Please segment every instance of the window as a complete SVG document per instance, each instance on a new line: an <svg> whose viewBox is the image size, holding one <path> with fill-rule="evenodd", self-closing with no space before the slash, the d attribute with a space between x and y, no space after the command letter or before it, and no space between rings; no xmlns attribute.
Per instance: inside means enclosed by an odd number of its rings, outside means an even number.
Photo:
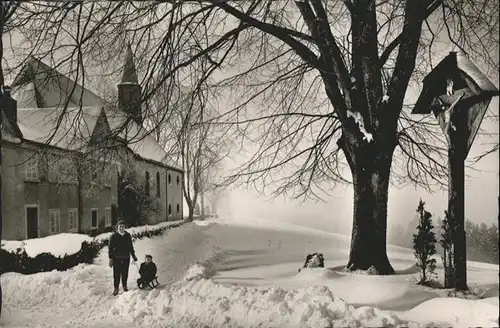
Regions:
<svg viewBox="0 0 500 328"><path fill-rule="evenodd" d="M176 180L177 186L179 186L180 182L180 177L178 174Z"/></svg>
<svg viewBox="0 0 500 328"><path fill-rule="evenodd" d="M49 234L55 234L60 233L60 210L58 209L49 209Z"/></svg>
<svg viewBox="0 0 500 328"><path fill-rule="evenodd" d="M158 171L156 174L156 190L157 198L160 198L161 196L161 186L160 182L161 182L160 178L160 174Z"/></svg>
<svg viewBox="0 0 500 328"><path fill-rule="evenodd" d="M71 158L61 158L63 159L58 159L55 163L54 167L56 172L55 179L50 179L50 168L49 171L49 180L56 182L71 183L76 183L77 179L76 166L74 160Z"/></svg>
<svg viewBox="0 0 500 328"><path fill-rule="evenodd" d="M78 230L78 209L74 208L73 209L69 209L68 214L68 221L69 231L72 232L77 232Z"/></svg>
<svg viewBox="0 0 500 328"><path fill-rule="evenodd" d="M172 211L172 207L170 203L168 206L168 215L171 215Z"/></svg>
<svg viewBox="0 0 500 328"><path fill-rule="evenodd" d="M49 177L49 181L57 183L64 182L64 183L73 182L76 180L76 175L74 178L72 177L73 171L72 167L73 165L72 161L68 159L61 159L56 156L58 155L49 156L50 160L48 164Z"/></svg>
<svg viewBox="0 0 500 328"><path fill-rule="evenodd" d="M172 181L171 176L171 175L169 172L168 177L168 184L171 185L171 181L172 183L171 179Z"/></svg>
<svg viewBox="0 0 500 328"><path fill-rule="evenodd" d="M33 154L35 155L30 155L26 163L25 164L25 176L26 180L38 180L39 178L39 172L38 165L39 161L38 158L38 154Z"/></svg>
<svg viewBox="0 0 500 328"><path fill-rule="evenodd" d="M112 224L112 218L111 211L111 207L106 207L105 210L105 225L106 227L110 227Z"/></svg>
<svg viewBox="0 0 500 328"><path fill-rule="evenodd" d="M180 212L180 206L178 202L176 208L177 210L177 214L181 213Z"/></svg>
<svg viewBox="0 0 500 328"><path fill-rule="evenodd" d="M151 195L150 194L150 176L148 171L146 171L145 174L145 191L147 196Z"/></svg>
<svg viewBox="0 0 500 328"><path fill-rule="evenodd" d="M91 208L91 229L96 229L98 226L98 210L97 208L93 208L92 210Z"/></svg>
<svg viewBox="0 0 500 328"><path fill-rule="evenodd" d="M49 182L60 182L61 180L61 171L60 173L61 166L59 161L56 156L49 156L50 160L48 164Z"/></svg>

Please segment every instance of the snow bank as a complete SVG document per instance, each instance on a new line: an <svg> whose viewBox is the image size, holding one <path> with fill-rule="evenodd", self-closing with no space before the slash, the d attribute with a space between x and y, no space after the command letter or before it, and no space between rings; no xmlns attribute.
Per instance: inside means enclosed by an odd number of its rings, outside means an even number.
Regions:
<svg viewBox="0 0 500 328"><path fill-rule="evenodd" d="M2 247L5 251L16 253L19 251L25 250L28 256L34 257L42 253L50 253L55 256L59 256L63 257L66 255L76 254L81 248L82 242L86 241L88 242L93 240L93 238L86 235L73 233L62 233L59 234L41 238L31 239L23 241L2 241Z"/></svg>
<svg viewBox="0 0 500 328"><path fill-rule="evenodd" d="M440 297L429 291L423 291L411 281L412 273L389 276L371 276L343 272L339 265L347 262L337 254L344 249L341 239L331 234L327 239L310 237L305 233L301 236L295 231L259 231L216 224L209 226L195 222L186 224L159 238L137 240L134 244L139 259L145 254L152 254L159 271L160 288L151 291L139 290L133 284L128 292L112 297L112 271L107 265L106 246L93 265L81 265L64 272L47 272L26 276L13 273L4 274L1 278L4 291L4 312L2 316L4 327L37 327L39 322L50 322L52 327L223 327L274 327L278 328L313 327L359 327L498 326L498 299L494 297L482 300L467 300ZM498 269L475 268L471 265L469 279L481 281L484 293L492 293L492 289L498 286ZM307 268L297 272L303 263L303 254L308 249L328 250L326 268ZM136 279L137 270L132 267L129 278L132 282ZM394 264L412 266L414 261L409 262L398 260ZM257 282L255 287L241 286L251 280Z"/></svg>
<svg viewBox="0 0 500 328"><path fill-rule="evenodd" d="M215 274L215 271L212 264L209 262L201 263L203 262L197 262L197 263L189 268L184 277L184 280L187 281L195 280L208 279Z"/></svg>
<svg viewBox="0 0 500 328"><path fill-rule="evenodd" d="M108 232L99 235L94 238L84 234L70 233L62 233L41 238L30 239L21 241L1 241L2 249L12 253L16 253L25 250L28 256L34 257L42 253L49 253L55 256L59 256L63 257L67 255L71 255L77 253L81 248L82 242L86 241L89 242L95 240L99 241L110 237L112 233ZM132 235L147 231L151 231L181 223L182 221L173 221L169 222L165 222L155 225L149 225L138 227L133 227L126 230Z"/></svg>
<svg viewBox="0 0 500 328"><path fill-rule="evenodd" d="M292 278L278 280L274 282L277 286L281 286L287 288L305 288L312 285L324 286L330 289L334 294L350 304L365 305L372 305L381 303L400 298L407 294L411 284L406 281L395 281L389 278L383 276L361 275L354 273L345 273L337 272L331 269L323 268L315 268L306 270L302 268L301 272Z"/></svg>
<svg viewBox="0 0 500 328"><path fill-rule="evenodd" d="M102 284L99 278L102 274L109 275L109 267L81 264L67 271L56 271L46 272L29 275L24 275L17 273L7 273L2 276L3 302L11 307L36 307L41 306L50 307L51 305L58 304L68 307L79 306L95 298L109 295L109 284Z"/></svg>
<svg viewBox="0 0 500 328"><path fill-rule="evenodd" d="M405 320L417 321L418 322L426 319L431 321L436 325L443 326L464 327L480 326L483 327L493 327L498 326L498 304L492 304L491 300L467 300L456 298L434 298L419 305L411 310L398 314L399 317Z"/></svg>
<svg viewBox="0 0 500 328"><path fill-rule="evenodd" d="M340 273L328 268L304 268L292 278L288 280L288 287L276 286L247 287L232 285L221 285L208 278L214 274L212 262L204 261L191 266L184 275L184 279L164 289L145 294L138 291L123 295L110 310L109 315L128 318L132 323L155 327L165 326L216 327L364 327L416 327L439 326L443 327L498 326L498 299L493 297L483 300L466 300L454 298L436 298L426 301L408 311L385 311L376 307L364 305L358 306L349 305L353 301L380 302L386 299L394 299L395 295L412 297L408 282L394 281L394 277L382 277ZM343 296L351 299L347 303Z"/></svg>
<svg viewBox="0 0 500 328"><path fill-rule="evenodd" d="M326 280L331 279L342 277L340 274L330 269L317 267L318 268L302 268L301 270L294 279L296 281L300 281L309 283L312 282L318 283L322 280Z"/></svg>
<svg viewBox="0 0 500 328"><path fill-rule="evenodd" d="M390 314L370 307L356 308L347 304L339 298L334 296L327 287L311 287L304 289L297 289L287 290L280 288L263 289L239 287L229 287L216 284L212 280L200 279L181 284L175 284L163 290L155 290L147 294L135 290L129 293L123 294L110 310L109 315L120 317L126 317L133 322L152 327L205 327L281 327L285 328L304 327L378 327L382 326L405 327L418 327L418 325L405 322Z"/></svg>
<svg viewBox="0 0 500 328"><path fill-rule="evenodd" d="M92 313L122 326L151 327L260 327L303 328L312 327L407 327L448 326L460 327L475 326L497 326L498 300L493 298L479 301L462 300L449 298L433 299L405 312L385 311L369 306L356 307L349 305L324 285L304 288L249 288L238 286L224 286L205 278L210 270L209 262L199 262L186 271L184 279L163 288L147 291L135 289L115 297L110 296L110 288L111 276L109 268L95 265L81 265L66 272L49 272L28 276L12 273L3 276L4 301L10 307L51 308L54 316L62 316L75 310ZM296 276L302 279L322 277L328 279L333 271L324 268L304 269ZM83 314L77 320L85 318Z"/></svg>
<svg viewBox="0 0 500 328"><path fill-rule="evenodd" d="M130 233L132 235L143 233L148 231L152 231L156 230L160 228L167 228L173 225L179 224L180 223L184 221L182 220L177 220L179 221L174 221L164 222L154 225L147 225L136 227L132 227L125 230ZM95 237L95 240L98 240L109 239L113 232L108 232L106 233L102 233Z"/></svg>

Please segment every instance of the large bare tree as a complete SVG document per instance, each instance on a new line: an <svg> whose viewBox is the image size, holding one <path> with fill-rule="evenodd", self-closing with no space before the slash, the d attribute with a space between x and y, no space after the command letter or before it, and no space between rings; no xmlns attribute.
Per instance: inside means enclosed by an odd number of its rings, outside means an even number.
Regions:
<svg viewBox="0 0 500 328"><path fill-rule="evenodd" d="M157 16L166 16L156 28L165 30L160 38L166 46L152 38L156 51L163 54L150 58L151 68L160 60L171 64L161 75L166 79L199 60L209 59L211 64L200 78L219 74L219 79L211 88L227 97L232 93L241 100L221 116L219 121L236 125L243 136L253 139L259 146L253 157L234 177L266 185L271 179L278 183L278 192L299 191L299 195L313 192L323 182L346 182L344 162L351 172L354 194L353 228L348 268L352 270L375 267L380 274L394 273L386 253L386 231L388 192L391 173L395 183L413 182L428 187L434 182L443 183L445 176L446 145L436 125L426 118L418 122L408 117L405 107L405 97L413 78L417 81L427 73L436 59L436 53L444 49L433 42L445 40L456 48L468 52L471 57L492 72L498 67L498 59L493 55L497 49L497 20L489 20L484 17L498 17L498 10L492 2L421 0L393 1L319 1L213 1L171 2L163 7L157 3ZM259 131L249 131L250 126L263 128ZM289 171L273 177L272 172ZM150 94L157 88L151 83ZM199 49L193 56L192 47Z"/></svg>
<svg viewBox="0 0 500 328"><path fill-rule="evenodd" d="M230 180L275 187L276 193L292 193L294 197L318 195L318 190L333 189L336 183L352 183L354 188L353 228L348 268L352 270L375 267L380 274L394 273L386 252L387 207L389 183L401 184L410 182L429 188L434 185L443 186L446 179L446 142L433 118L411 119L406 109L413 99L409 87L418 88L418 83L443 53L455 48L466 52L488 74L498 76L498 9L495 1L423 0L392 1L388 0L263 0L241 1L219 0L171 1L90 3L72 2L72 15L67 15L66 26L79 26L76 41L79 58L92 58L104 64L113 60L126 40L134 45L141 61L145 102L155 95L165 83L181 80L190 74L190 67L202 61L208 63L196 74L198 81L194 89L225 101L225 107L212 123L231 125L244 145L254 144L249 161L240 167ZM48 39L53 40L59 26L46 19L35 24L26 24L24 28L30 30L43 23L46 29L53 31Z"/></svg>

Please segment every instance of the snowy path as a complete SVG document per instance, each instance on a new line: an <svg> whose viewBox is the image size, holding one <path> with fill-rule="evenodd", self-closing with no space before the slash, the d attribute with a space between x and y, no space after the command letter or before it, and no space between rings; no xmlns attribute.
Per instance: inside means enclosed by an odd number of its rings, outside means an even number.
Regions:
<svg viewBox="0 0 500 328"><path fill-rule="evenodd" d="M126 299L137 297L138 292L147 295L148 291L140 291L134 283L138 276L137 269L131 265L129 273L129 292L121 294L116 297L112 296L112 271L107 265L107 248L103 248L95 265L80 266L66 272L55 272L41 273L42 279L33 279L31 275L7 274L2 277L2 286L4 298L4 306L0 326L40 328L45 327L141 327L136 323L132 323L128 319L115 316L110 310L125 304ZM169 231L166 235L158 238L138 240L134 243L139 261L142 261L145 254L151 254L158 267L159 277L162 286L168 285L180 279L191 265L198 260L202 260L211 252L210 239L202 232L207 228L201 227L193 229L186 225ZM16 279L8 279L13 275L17 275ZM9 283L15 281L15 285ZM59 297L63 294L64 298Z"/></svg>

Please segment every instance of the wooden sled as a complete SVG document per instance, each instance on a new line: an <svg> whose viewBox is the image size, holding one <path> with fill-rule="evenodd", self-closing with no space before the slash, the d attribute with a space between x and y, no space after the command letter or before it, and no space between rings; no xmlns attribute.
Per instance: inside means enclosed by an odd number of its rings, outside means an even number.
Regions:
<svg viewBox="0 0 500 328"><path fill-rule="evenodd" d="M137 282L137 286L138 284L139 289L144 289L147 287L153 289L159 286L160 285L158 279L157 275L156 277L148 282L141 282L138 278Z"/></svg>

